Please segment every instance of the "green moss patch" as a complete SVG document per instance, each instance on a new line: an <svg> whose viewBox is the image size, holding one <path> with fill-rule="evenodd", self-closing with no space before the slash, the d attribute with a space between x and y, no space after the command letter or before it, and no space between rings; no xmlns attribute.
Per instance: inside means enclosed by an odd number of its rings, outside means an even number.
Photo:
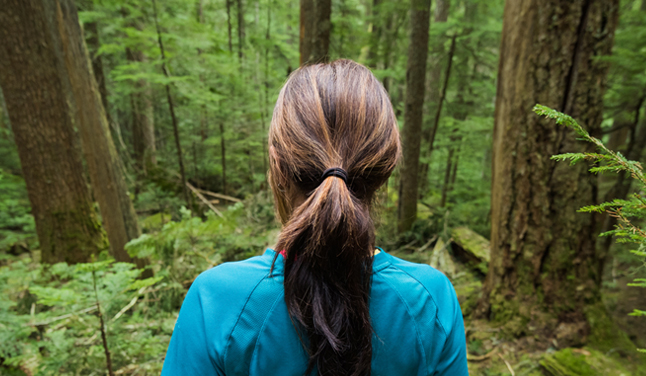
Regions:
<svg viewBox="0 0 646 376"><path fill-rule="evenodd" d="M540 363L545 373L551 376L631 376L636 374L627 370L620 361L604 354L596 350L588 348L578 349L567 348L557 352L545 355Z"/></svg>

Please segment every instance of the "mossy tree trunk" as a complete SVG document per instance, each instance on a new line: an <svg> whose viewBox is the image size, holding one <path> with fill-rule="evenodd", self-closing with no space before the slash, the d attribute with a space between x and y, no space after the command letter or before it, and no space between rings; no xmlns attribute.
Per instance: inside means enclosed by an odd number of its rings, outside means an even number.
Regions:
<svg viewBox="0 0 646 376"><path fill-rule="evenodd" d="M0 78L25 179L41 250L42 261L48 263L64 262L73 263L90 261L92 255L107 247L105 236L94 209L84 173L80 150L74 129L73 118L66 96L66 86L60 74L63 67L58 62L53 37L49 31L44 2L40 0L8 0L0 8Z"/></svg>
<svg viewBox="0 0 646 376"><path fill-rule="evenodd" d="M426 63L428 52L428 33L431 11L431 0L411 0L410 19L411 24L410 43L408 47L408 64L406 68L406 92L404 112L404 125L402 129L403 161L401 171L401 183L399 190L398 231L402 232L410 230L417 217L418 178L420 141L422 137L422 120L424 100L424 87L426 80Z"/></svg>
<svg viewBox="0 0 646 376"><path fill-rule="evenodd" d="M73 108L73 117L78 130L95 197L99 205L103 222L108 236L112 253L117 261L126 262L133 262L139 267L145 266L145 260L131 258L124 248L126 243L140 235L136 214L127 190L122 163L118 155L110 134L105 112L93 73L73 0L56 0L54 1L45 1L47 16L63 68L61 74L68 83L72 98Z"/></svg>
<svg viewBox="0 0 646 376"><path fill-rule="evenodd" d="M576 118L593 134L598 134L602 117L602 102L608 65L599 62L597 57L610 54L617 22L618 0L558 0L538 1L508 0L505 5L496 102L493 148L491 261L478 311L480 315L505 324L516 335L529 334L529 330L557 339L560 347L583 343L591 330L584 307L598 305L603 258L595 248L597 226L594 216L576 212L579 208L596 202L597 178L588 172L586 163L575 166L550 161L552 155L567 152L593 151L590 145L577 141L574 132L533 114L532 107L539 103L558 109Z"/></svg>

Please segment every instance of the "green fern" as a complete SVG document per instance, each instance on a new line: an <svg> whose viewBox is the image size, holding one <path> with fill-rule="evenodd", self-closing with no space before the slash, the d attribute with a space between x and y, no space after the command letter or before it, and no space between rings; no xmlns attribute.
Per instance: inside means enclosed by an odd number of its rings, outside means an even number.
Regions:
<svg viewBox="0 0 646 376"><path fill-rule="evenodd" d="M610 150L598 139L593 137L570 116L542 105L536 105L533 110L539 115L555 120L557 124L563 125L573 130L579 135L581 140L594 144L598 148L598 153L567 153L553 156L552 159L558 161L569 161L571 165L586 160L594 163L589 171L594 174L607 172L620 173L627 173L635 180L639 187L638 191L646 191L646 179L640 162L627 160L621 153ZM646 228L640 227L639 223L643 223L646 218L646 198L638 194L632 194L626 199L615 199L610 202L605 202L598 205L583 206L579 211L589 213L600 213L605 212L617 219L615 229L601 234L601 236L613 236L619 243L633 243L637 247L631 252L644 258L646 265ZM646 288L646 278L637 278L629 286ZM646 316L646 311L635 310L631 315L638 316ZM646 352L643 348L640 352Z"/></svg>

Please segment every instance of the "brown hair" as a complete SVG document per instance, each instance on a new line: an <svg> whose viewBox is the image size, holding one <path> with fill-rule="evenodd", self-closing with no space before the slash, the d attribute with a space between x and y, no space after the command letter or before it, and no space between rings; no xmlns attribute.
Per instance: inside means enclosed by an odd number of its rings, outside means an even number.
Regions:
<svg viewBox="0 0 646 376"><path fill-rule="evenodd" d="M372 330L368 305L374 245L374 227L370 214L370 207L377 189L386 182L400 157L401 149L397 124L388 95L380 83L367 68L350 60L339 60L331 63L306 66L293 72L280 93L274 112L269 135L270 181L279 218L284 225L276 249L286 251L284 274L285 299L289 313L298 325L297 331L307 335L309 359L307 375L316 367L319 375L369 375L372 355ZM347 171L347 185L342 178L334 176L321 179L324 170L336 167ZM299 198L305 199L296 207L292 207Z"/></svg>

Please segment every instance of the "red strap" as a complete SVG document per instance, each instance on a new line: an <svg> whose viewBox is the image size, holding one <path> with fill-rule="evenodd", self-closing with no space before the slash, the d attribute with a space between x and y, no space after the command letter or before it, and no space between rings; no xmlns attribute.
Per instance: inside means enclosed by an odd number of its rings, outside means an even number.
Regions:
<svg viewBox="0 0 646 376"><path fill-rule="evenodd" d="M286 250L282 250L278 253L281 255L282 255L286 260L287 256Z"/></svg>

